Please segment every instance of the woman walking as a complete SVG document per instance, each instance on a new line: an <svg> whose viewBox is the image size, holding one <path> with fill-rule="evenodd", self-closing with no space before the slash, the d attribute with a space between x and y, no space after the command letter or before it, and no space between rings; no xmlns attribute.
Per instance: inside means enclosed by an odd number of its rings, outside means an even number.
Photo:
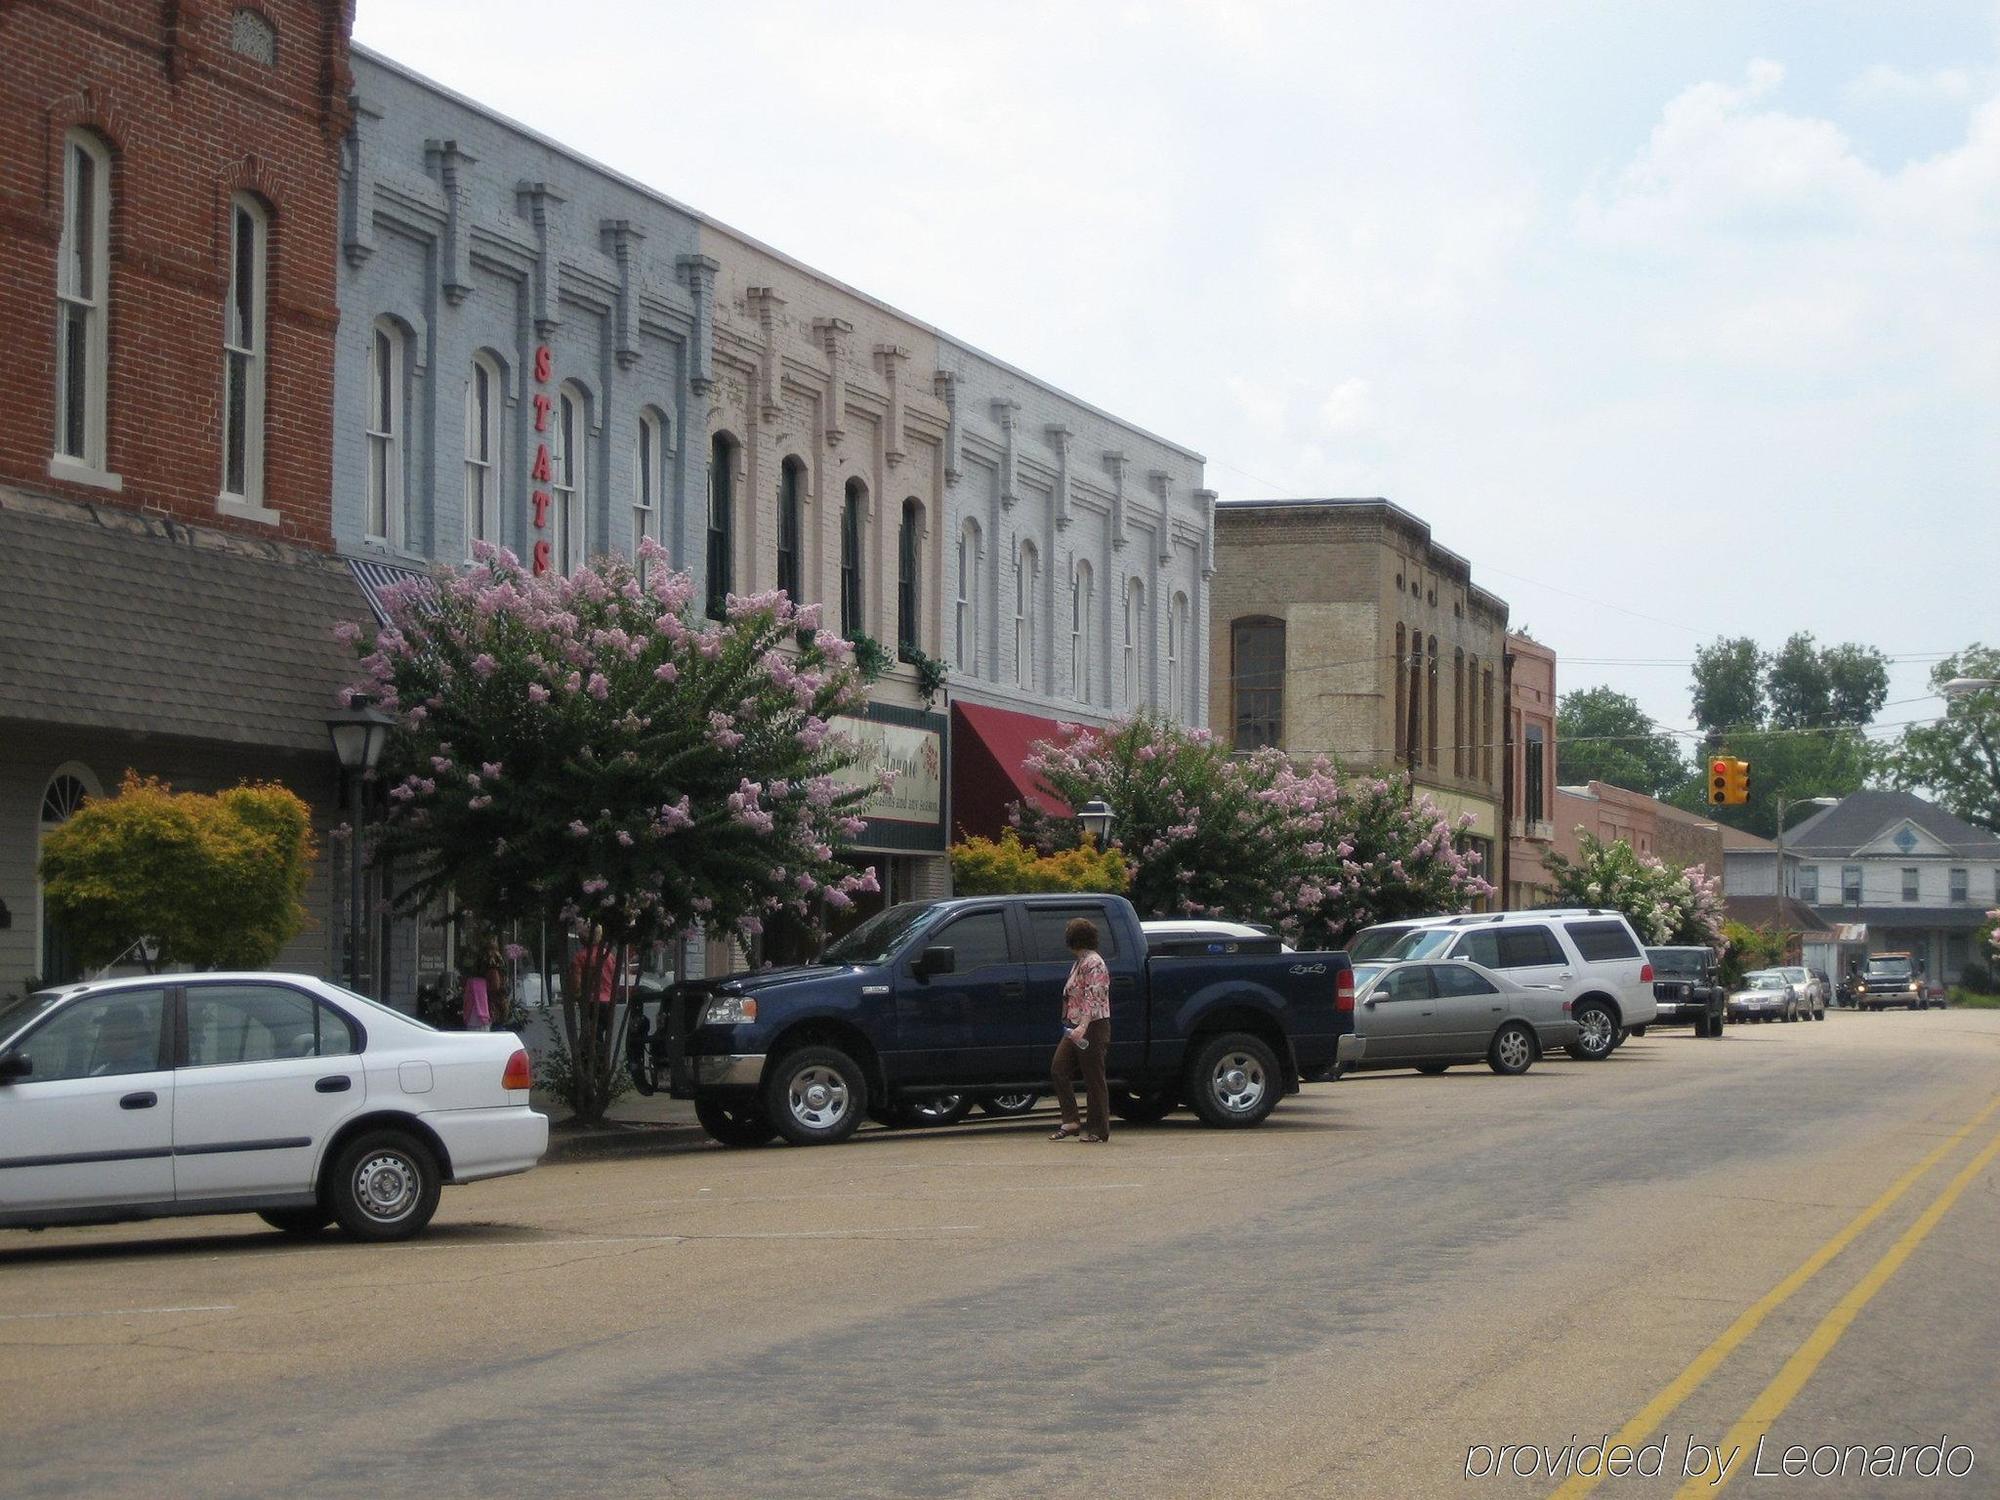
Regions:
<svg viewBox="0 0 2000 1500"><path fill-rule="evenodd" d="M1088 1143L1100 1143L1109 1139L1106 1055L1110 1039L1110 975L1098 947L1100 937L1092 921L1079 917L1066 924L1065 943L1075 957L1064 991L1064 1035L1056 1049L1052 1065L1052 1078L1062 1124L1051 1140L1079 1139ZM1088 1129L1080 1127L1073 1085L1079 1068L1083 1072L1088 1106Z"/></svg>

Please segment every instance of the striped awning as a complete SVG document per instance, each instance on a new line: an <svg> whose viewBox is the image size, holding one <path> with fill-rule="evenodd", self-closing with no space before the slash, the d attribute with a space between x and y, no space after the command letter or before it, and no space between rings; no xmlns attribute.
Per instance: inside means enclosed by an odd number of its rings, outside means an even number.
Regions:
<svg viewBox="0 0 2000 1500"><path fill-rule="evenodd" d="M390 613L384 601L384 592L392 587L415 584L423 599L434 600L436 596L436 583L427 572L366 559L349 558L348 563L354 577L379 623L385 626L390 623Z"/></svg>

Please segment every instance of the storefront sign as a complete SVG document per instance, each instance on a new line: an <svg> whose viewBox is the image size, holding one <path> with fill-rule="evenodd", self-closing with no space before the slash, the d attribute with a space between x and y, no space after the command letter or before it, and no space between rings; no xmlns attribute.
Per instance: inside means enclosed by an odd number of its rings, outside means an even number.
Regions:
<svg viewBox="0 0 2000 1500"><path fill-rule="evenodd" d="M531 522L534 533L531 552L533 576L541 576L549 570L551 558L551 544L546 534L552 498L548 485L552 474L550 453L546 437L549 417L554 402L545 389L552 377L552 353L548 345L538 345L534 353L532 378L538 388L532 397L536 446L530 479L538 486L531 494Z"/></svg>
<svg viewBox="0 0 2000 1500"><path fill-rule="evenodd" d="M878 771L886 769L895 773L894 782L888 791L874 792L858 811L860 816L873 820L937 825L943 817L943 764L942 735L937 731L848 716L836 716L831 727L860 746L860 759L839 773L839 779L849 786L873 788Z"/></svg>

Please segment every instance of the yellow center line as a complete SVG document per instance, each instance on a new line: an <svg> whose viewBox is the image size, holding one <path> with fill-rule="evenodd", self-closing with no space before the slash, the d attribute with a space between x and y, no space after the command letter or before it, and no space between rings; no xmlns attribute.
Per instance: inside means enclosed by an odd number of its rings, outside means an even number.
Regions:
<svg viewBox="0 0 2000 1500"><path fill-rule="evenodd" d="M1749 1453L1764 1438L1860 1313L1938 1224L1966 1189L2000 1154L2000 1134L1995 1137L1949 1184L1870 1270L1821 1321L1715 1449L1721 1455ZM1716 1493L1738 1473L1740 1465L1732 1464L1716 1476L1689 1478L1676 1493L1676 1500Z"/></svg>
<svg viewBox="0 0 2000 1500"><path fill-rule="evenodd" d="M2000 1109L2000 1096L1996 1096L1970 1121L1896 1179L1885 1192L1742 1314L1627 1423L1606 1445L1636 1446L1647 1439L1762 1323L1899 1200L1924 1175ZM1552 1500L1571 1500L1591 1493L1605 1476L1600 1465L1594 1472L1574 1474L1553 1493Z"/></svg>

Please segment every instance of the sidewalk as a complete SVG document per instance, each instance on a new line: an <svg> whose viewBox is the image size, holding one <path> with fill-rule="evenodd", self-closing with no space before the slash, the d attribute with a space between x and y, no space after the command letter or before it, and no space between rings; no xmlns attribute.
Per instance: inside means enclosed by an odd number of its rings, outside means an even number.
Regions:
<svg viewBox="0 0 2000 1500"><path fill-rule="evenodd" d="M532 1104L551 1118L550 1144L544 1162L568 1161L657 1154L700 1149L712 1143L696 1121L692 1102L670 1100L664 1093L648 1097L631 1090L611 1106L601 1124L586 1125L573 1121L563 1100L535 1089Z"/></svg>

